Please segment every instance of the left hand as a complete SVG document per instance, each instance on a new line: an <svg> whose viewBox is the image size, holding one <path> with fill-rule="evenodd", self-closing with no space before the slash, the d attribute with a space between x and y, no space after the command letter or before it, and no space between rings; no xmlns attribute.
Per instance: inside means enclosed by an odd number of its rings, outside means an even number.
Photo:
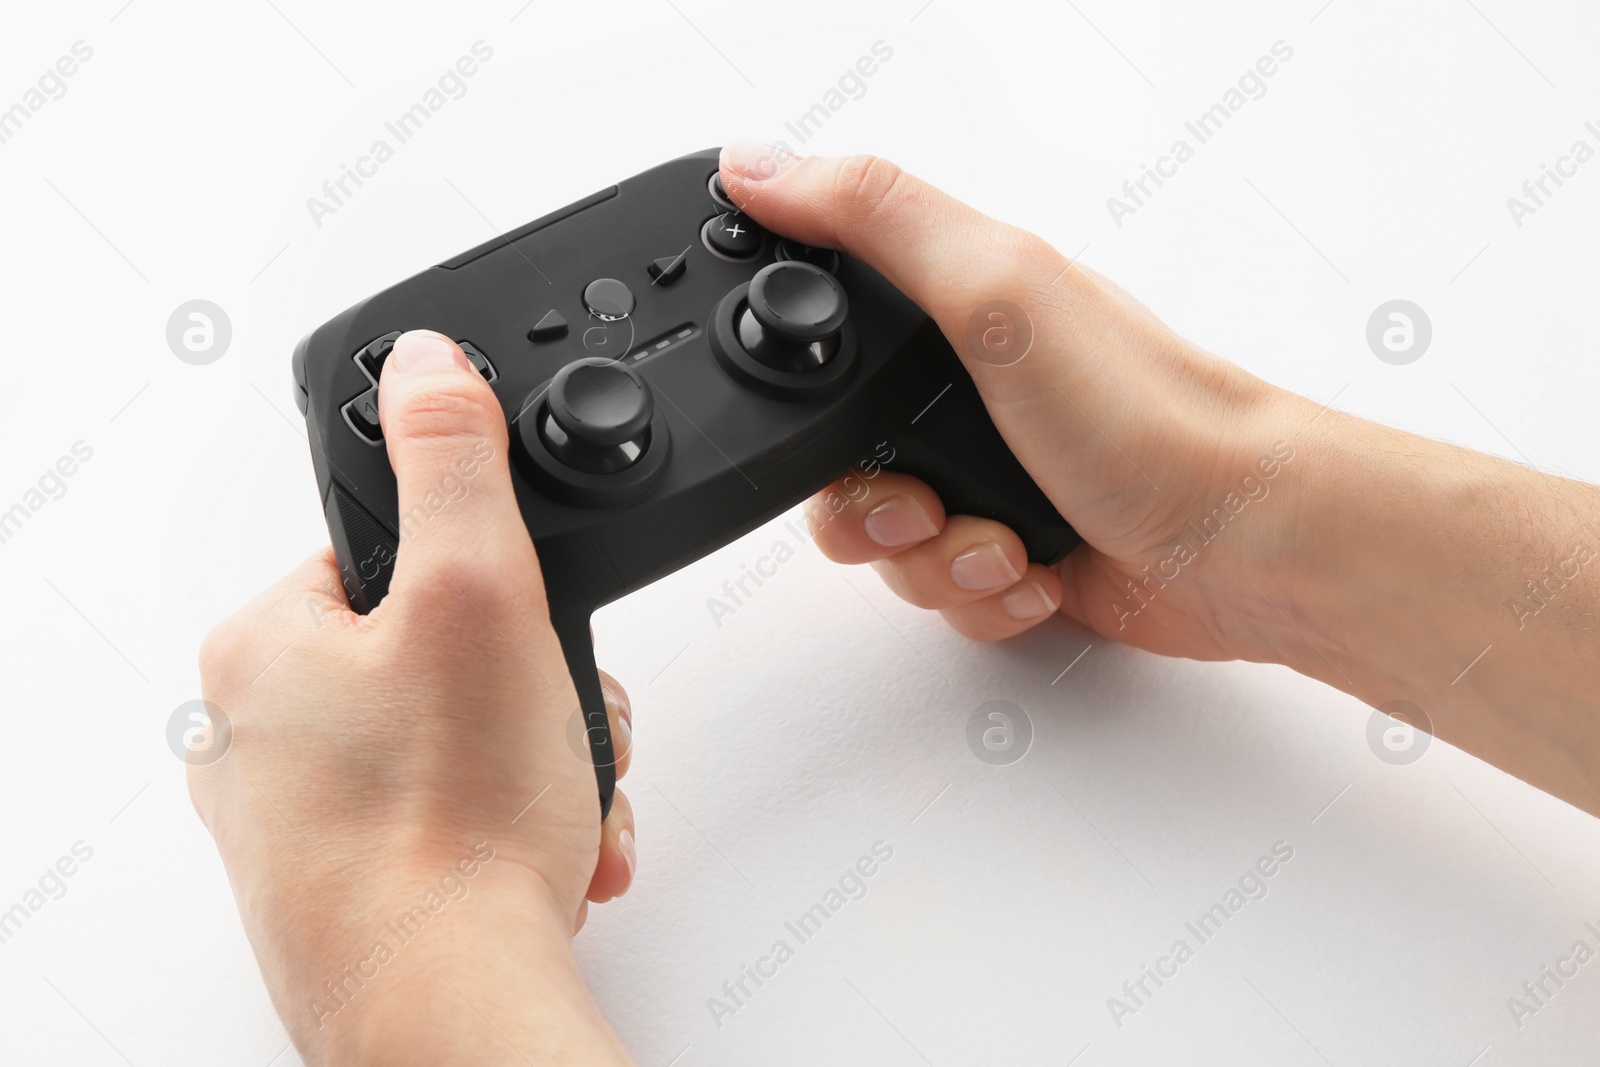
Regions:
<svg viewBox="0 0 1600 1067"><path fill-rule="evenodd" d="M525 1056L540 1051L585 1062L622 1062L622 1053L581 983L569 949L591 901L604 902L628 890L635 864L632 808L620 790L603 826L588 748L575 752L568 729L579 702L549 618L538 561L511 487L505 418L492 392L449 338L423 331L401 336L381 376L381 419L399 493L402 536L389 596L366 618L349 610L332 553L325 549L211 633L201 653L203 692L232 726L231 746L218 761L188 768L194 804L218 845L269 992L308 1062L497 1062L498 1030ZM602 680L622 776L630 765L631 709L623 690L607 676Z"/></svg>

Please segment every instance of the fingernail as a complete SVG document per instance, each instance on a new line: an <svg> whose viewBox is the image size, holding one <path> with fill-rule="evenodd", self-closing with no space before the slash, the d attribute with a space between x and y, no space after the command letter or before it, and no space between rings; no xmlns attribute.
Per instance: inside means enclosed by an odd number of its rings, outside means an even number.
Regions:
<svg viewBox="0 0 1600 1067"><path fill-rule="evenodd" d="M439 334L431 331L422 330L403 333L396 341L388 362L400 373L412 373L439 370L452 367L459 369L470 369L470 365L457 347L451 341Z"/></svg>
<svg viewBox="0 0 1600 1067"><path fill-rule="evenodd" d="M1001 606L1005 613L1012 618L1021 621L1034 619L1054 611L1056 606L1049 598L1040 584L1032 580L1017 586L1002 597Z"/></svg>
<svg viewBox="0 0 1600 1067"><path fill-rule="evenodd" d="M631 751L632 743L631 727L627 719L619 715L617 721L616 738L613 745L613 759L619 761Z"/></svg>
<svg viewBox="0 0 1600 1067"><path fill-rule="evenodd" d="M721 163L738 176L750 181L765 181L780 173L800 157L784 148L758 142L746 141L733 141L724 147L721 154Z"/></svg>
<svg viewBox="0 0 1600 1067"><path fill-rule="evenodd" d="M634 875L637 861L635 841L631 830L625 828L619 832L618 840L619 848L625 861L630 878Z"/></svg>
<svg viewBox="0 0 1600 1067"><path fill-rule="evenodd" d="M926 540L936 535L939 531L925 510L914 497L899 495L888 499L868 512L863 521L866 534L875 544L884 547L897 547Z"/></svg>
<svg viewBox="0 0 1600 1067"><path fill-rule="evenodd" d="M952 579L958 587L972 592L999 588L1017 582L1021 576L1012 565L998 545L993 542L985 542L959 555L952 560L950 570Z"/></svg>

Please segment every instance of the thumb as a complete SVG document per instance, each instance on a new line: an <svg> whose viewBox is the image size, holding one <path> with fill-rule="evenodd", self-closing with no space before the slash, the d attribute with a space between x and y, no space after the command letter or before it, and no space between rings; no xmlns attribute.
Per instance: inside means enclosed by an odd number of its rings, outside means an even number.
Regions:
<svg viewBox="0 0 1600 1067"><path fill-rule="evenodd" d="M1091 345L1070 345L1071 338L1104 335L1105 317L1116 313L1116 302L1087 275L1038 236L989 217L877 156L797 157L767 144L732 143L722 151L722 182L738 205L764 226L806 244L839 249L874 268L931 316L951 341L991 408L1053 391L1075 349L1080 349L1088 370L1102 359ZM1025 332L1028 339L1050 337L1053 358L1032 357L1015 362L986 345L996 303L1010 304L1005 325Z"/></svg>
<svg viewBox="0 0 1600 1067"><path fill-rule="evenodd" d="M454 341L433 331L419 330L401 334L385 364L380 381L380 419L397 486L400 545L394 579L394 590L402 595L429 588L453 599L464 595L475 607L493 600L501 589L538 579L537 564L510 480L505 416L493 391Z"/></svg>

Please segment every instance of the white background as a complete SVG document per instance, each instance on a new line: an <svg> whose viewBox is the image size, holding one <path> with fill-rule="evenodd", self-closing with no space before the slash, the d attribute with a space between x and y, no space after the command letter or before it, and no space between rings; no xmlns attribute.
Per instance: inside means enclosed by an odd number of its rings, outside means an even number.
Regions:
<svg viewBox="0 0 1600 1067"><path fill-rule="evenodd" d="M710 0L340 5L288 0L13 5L0 36L0 108L82 39L94 56L0 152L4 222L0 509L11 506L80 439L94 456L0 551L4 652L0 909L81 839L95 854L0 952L0 1063L275 1065L298 1063L264 995L222 871L163 736L169 714L199 692L194 650L209 627L326 540L287 365L294 341L329 316L400 277L664 159L741 136L772 140L880 39L894 55L804 150L881 152L1113 276L1184 333L1263 376L1339 408L1594 481L1600 477L1595 421L1600 160L1589 164L1519 229L1505 201L1600 118L1600 11L1578 2L1306 0L1228 4L919 0L736 4ZM719 629L705 602L786 534L775 524L600 614L599 656L634 695L640 874L631 895L594 913L576 949L605 1012L641 1065L780 1064L1576 1064L1596 1061L1600 963L1591 963L1519 1030L1506 1001L1600 922L1600 824L1439 743L1413 766L1388 766L1368 750L1366 706L1280 669L1156 660L1055 624L1003 647L972 647L886 594L870 571L831 567L808 546ZM304 204L480 38L495 55L427 127L319 229ZM1120 229L1104 203L1280 39L1295 50L1267 87ZM853 902L720 1029L705 1004L880 839L895 854ZM1279 840L1295 858L1138 1013L1115 1026L1106 1003ZM1416 301L1433 320L1433 347L1409 367L1380 363L1363 339L1370 312L1395 297ZM235 333L225 357L200 368L176 360L164 338L171 310L198 297L223 306ZM1036 739L1021 763L993 768L968 751L967 717L991 698L1026 708Z"/></svg>

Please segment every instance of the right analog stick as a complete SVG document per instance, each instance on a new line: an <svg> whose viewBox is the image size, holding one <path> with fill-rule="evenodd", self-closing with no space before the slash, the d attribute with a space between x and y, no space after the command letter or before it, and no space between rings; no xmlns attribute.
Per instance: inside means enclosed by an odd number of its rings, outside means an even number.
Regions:
<svg viewBox="0 0 1600 1067"><path fill-rule="evenodd" d="M750 283L744 309L738 314L736 326L739 343L755 360L774 370L796 374L819 369L829 363L840 350L840 333L848 316L848 297L832 274L809 263L791 260L776 262L760 270Z"/></svg>

